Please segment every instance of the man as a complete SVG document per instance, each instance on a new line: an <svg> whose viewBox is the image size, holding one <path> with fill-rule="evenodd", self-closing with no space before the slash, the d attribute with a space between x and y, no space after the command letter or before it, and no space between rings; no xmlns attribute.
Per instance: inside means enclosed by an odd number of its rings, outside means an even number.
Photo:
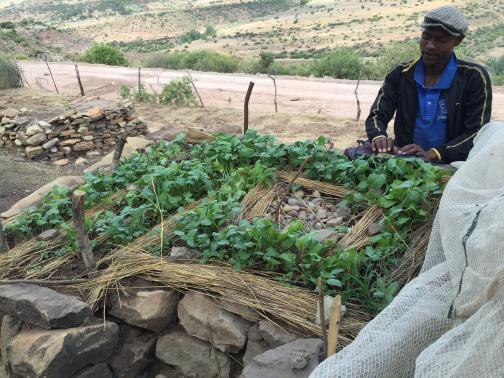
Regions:
<svg viewBox="0 0 504 378"><path fill-rule="evenodd" d="M408 64L401 64L388 74L366 120L366 131L374 153L389 152L418 155L428 161L449 163L453 161L465 160L473 145L473 139L481 127L490 121L491 113L492 91L489 75L482 66L457 59L453 51L462 41L468 28L468 23L461 11L453 6L443 6L427 13L422 24L422 33L420 42L421 58ZM387 136L387 125L396 113L394 127L395 140Z"/></svg>

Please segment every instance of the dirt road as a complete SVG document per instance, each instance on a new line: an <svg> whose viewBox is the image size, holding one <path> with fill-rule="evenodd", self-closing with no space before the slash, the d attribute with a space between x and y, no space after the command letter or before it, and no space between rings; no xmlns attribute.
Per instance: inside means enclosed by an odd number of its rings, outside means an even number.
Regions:
<svg viewBox="0 0 504 378"><path fill-rule="evenodd" d="M356 81L344 80L286 77L277 78L279 113L294 113L322 114L340 117L355 117L357 110L354 92L356 85ZM212 107L242 109L243 101L249 82L254 80L255 86L250 105L251 111L264 112L273 112L274 87L271 79L263 75L228 74L193 72L192 76L205 104ZM120 86L124 84L136 88L138 81L138 70L134 68L79 64L80 74L87 94L110 96L117 96ZM79 92L74 65L67 63L51 63L50 66L58 89L63 93L77 95ZM46 63L22 61L20 65L30 86L55 91ZM141 81L149 91L159 91L162 85L175 78L181 77L186 72L155 69L141 69ZM382 83L371 81L360 82L358 93L362 108L362 117L366 117L372 103ZM504 87L494 89L493 119L504 119Z"/></svg>

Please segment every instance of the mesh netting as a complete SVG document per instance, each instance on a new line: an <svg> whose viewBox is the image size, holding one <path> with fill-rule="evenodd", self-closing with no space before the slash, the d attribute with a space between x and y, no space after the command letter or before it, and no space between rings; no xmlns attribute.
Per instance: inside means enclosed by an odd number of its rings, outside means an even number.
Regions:
<svg viewBox="0 0 504 378"><path fill-rule="evenodd" d="M352 344L322 363L312 374L311 378L361 377L504 377L504 339L501 332L504 325L504 288L499 287L504 278L504 164L504 122L495 122L485 126L475 139L475 145L468 158L446 186L434 224L425 261L420 275L404 287L392 303L362 330ZM488 286L497 283L498 288L495 295L489 295Z"/></svg>

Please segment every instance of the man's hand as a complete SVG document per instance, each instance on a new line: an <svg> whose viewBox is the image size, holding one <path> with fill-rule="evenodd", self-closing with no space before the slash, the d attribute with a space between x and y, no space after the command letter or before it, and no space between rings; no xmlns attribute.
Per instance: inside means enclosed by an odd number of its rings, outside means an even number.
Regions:
<svg viewBox="0 0 504 378"><path fill-rule="evenodd" d="M427 151L423 150L424 149L420 146L415 144L412 144L404 146L398 151L400 155L401 154L415 155L423 157L425 160L430 161L434 161L438 158L435 152L431 149Z"/></svg>
<svg viewBox="0 0 504 378"><path fill-rule="evenodd" d="M394 152L394 141L392 138L384 137L379 137L381 138L377 138L372 142L372 146L373 152L378 153Z"/></svg>

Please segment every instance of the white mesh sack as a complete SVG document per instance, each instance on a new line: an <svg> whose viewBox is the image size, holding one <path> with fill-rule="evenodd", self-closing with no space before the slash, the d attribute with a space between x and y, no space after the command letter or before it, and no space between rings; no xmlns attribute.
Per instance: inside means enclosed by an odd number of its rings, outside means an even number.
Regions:
<svg viewBox="0 0 504 378"><path fill-rule="evenodd" d="M493 122L482 128L475 140L475 145L468 158L447 185L435 220L424 265L419 276L403 288L393 302L362 330L353 343L318 366L310 378L371 377L504 377L504 285L504 240L504 122Z"/></svg>

